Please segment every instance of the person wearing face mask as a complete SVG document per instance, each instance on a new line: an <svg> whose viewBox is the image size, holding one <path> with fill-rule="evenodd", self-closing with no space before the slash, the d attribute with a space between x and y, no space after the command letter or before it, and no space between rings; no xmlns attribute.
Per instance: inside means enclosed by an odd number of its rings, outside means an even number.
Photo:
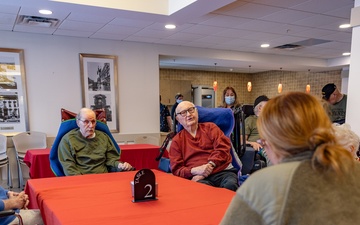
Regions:
<svg viewBox="0 0 360 225"><path fill-rule="evenodd" d="M223 104L219 107L228 108L229 108L233 110L234 112L238 107L239 109L241 105L238 101L236 92L234 88L230 86L229 86L225 88L223 92Z"/></svg>
<svg viewBox="0 0 360 225"><path fill-rule="evenodd" d="M175 112L176 108L180 102L181 103L183 100L183 95L181 93L177 93L175 96L175 102L173 106L172 107L171 111L170 115L171 113L171 118L175 124L176 126L178 123L178 122L174 117Z"/></svg>

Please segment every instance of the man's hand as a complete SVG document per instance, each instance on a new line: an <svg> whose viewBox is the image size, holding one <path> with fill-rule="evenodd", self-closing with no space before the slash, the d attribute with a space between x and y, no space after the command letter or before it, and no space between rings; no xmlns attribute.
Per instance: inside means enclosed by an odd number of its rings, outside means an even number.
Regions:
<svg viewBox="0 0 360 225"><path fill-rule="evenodd" d="M191 173L194 175L200 175L205 177L209 176L212 172L214 168L214 166L209 163L196 167L194 167L191 169Z"/></svg>
<svg viewBox="0 0 360 225"><path fill-rule="evenodd" d="M16 208L17 209L27 209L27 205L29 204L29 199L27 194L25 194L25 192L16 193L16 192L9 191L8 194L9 199L3 201L5 205L5 210L10 209Z"/></svg>
<svg viewBox="0 0 360 225"><path fill-rule="evenodd" d="M261 147L262 149L263 147L263 146L256 142L248 142L252 147L255 151L259 151Z"/></svg>
<svg viewBox="0 0 360 225"><path fill-rule="evenodd" d="M133 168L130 164L126 162L121 162L123 163L119 163L118 168L122 170L123 171L128 171L132 169Z"/></svg>
<svg viewBox="0 0 360 225"><path fill-rule="evenodd" d="M191 180L196 182L205 178L205 177L200 175L197 175L193 176L193 178Z"/></svg>

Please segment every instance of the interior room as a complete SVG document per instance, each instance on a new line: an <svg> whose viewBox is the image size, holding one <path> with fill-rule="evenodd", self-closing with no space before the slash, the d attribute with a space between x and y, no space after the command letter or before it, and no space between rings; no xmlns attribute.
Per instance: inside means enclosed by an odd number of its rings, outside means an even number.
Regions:
<svg viewBox="0 0 360 225"><path fill-rule="evenodd" d="M321 88L328 83L335 83L343 94L348 94L346 120L354 132L360 134L359 104L356 97L360 95L359 82L360 66L357 62L360 58L360 0L211 0L188 0L179 2L175 0L125 1L120 5L104 5L107 1L92 1L94 6L80 0L1 0L0 5L0 63L5 62L9 49L22 50L22 72L21 121L23 131L41 131L47 134L47 147L51 148L61 124L61 108L76 113L83 107L93 105L91 101L95 98L89 88L90 73L85 69L86 57L100 63L109 62L112 67L111 96L106 97L111 103L112 121L111 125L112 134L118 143L133 143L135 138L145 136L157 137L159 147L166 136L159 131L159 94L163 102L170 110L178 92L182 92L186 100L193 101L194 86L214 87L214 81L217 82L214 107L222 105L222 92L226 86L233 86L236 90L241 103L252 104L257 96L264 94L271 98L280 95L277 84L282 83L282 93L293 91L305 92L307 84L311 86L309 94L322 98ZM19 132L0 120L1 133L8 137L7 143L14 185L18 182L16 159L12 136ZM6 186L7 178L6 169L1 168L3 186ZM22 166L26 183L29 171L26 166ZM41 9L51 10L52 14L40 14ZM252 84L251 92L247 90L248 81ZM6 96L6 90L2 90L0 95ZM170 24L175 26L169 29L164 26Z"/></svg>

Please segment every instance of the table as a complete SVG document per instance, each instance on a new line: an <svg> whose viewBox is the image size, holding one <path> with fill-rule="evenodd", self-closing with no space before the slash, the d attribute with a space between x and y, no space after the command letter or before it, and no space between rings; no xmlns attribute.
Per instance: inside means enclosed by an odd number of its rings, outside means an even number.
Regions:
<svg viewBox="0 0 360 225"><path fill-rule="evenodd" d="M158 168L158 164L159 162L155 160L159 153L159 146L148 144L129 144L125 145L119 145L121 150L121 160L129 163L137 169L144 169L142 168L154 169ZM50 147L45 149L29 149L24 157L24 161L29 167L30 178L34 179L37 178L55 177L50 167L49 157Z"/></svg>
<svg viewBox="0 0 360 225"><path fill-rule="evenodd" d="M141 224L155 225L164 224L180 225L189 224L218 224L223 216L235 192L222 188L217 188L185 179L157 170L152 170L155 174L158 185L158 200L145 202L133 203L132 200L130 181L134 179L136 171L101 174L90 174L86 175L62 177L38 179L32 179L28 180L25 191L29 195L31 208L40 208L44 221L48 225L83 225L100 224L104 225L111 224L130 224L134 225Z"/></svg>

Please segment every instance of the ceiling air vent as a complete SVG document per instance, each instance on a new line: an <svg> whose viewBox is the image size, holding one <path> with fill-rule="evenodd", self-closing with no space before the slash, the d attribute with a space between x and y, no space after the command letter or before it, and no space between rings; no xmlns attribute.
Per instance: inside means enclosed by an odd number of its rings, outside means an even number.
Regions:
<svg viewBox="0 0 360 225"><path fill-rule="evenodd" d="M273 48L275 49L286 50L294 50L302 48L304 46L293 44L286 44L284 45L279 46Z"/></svg>
<svg viewBox="0 0 360 225"><path fill-rule="evenodd" d="M20 15L17 20L17 24L32 26L43 27L55 27L58 25L59 21L59 19L53 18L40 17L34 16Z"/></svg>

